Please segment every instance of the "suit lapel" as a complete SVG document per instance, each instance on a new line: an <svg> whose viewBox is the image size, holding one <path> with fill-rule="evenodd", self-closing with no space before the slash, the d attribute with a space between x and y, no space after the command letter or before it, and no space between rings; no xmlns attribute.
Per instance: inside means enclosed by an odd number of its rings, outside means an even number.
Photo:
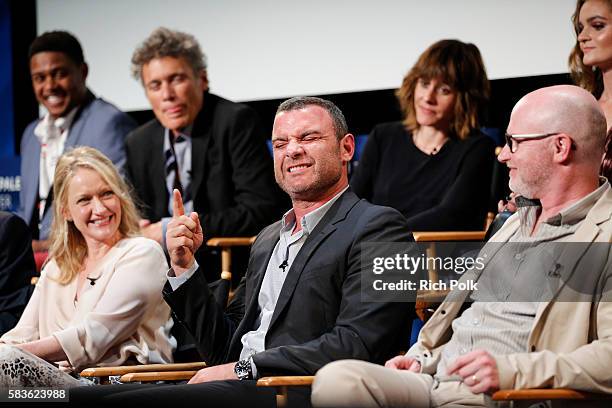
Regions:
<svg viewBox="0 0 612 408"><path fill-rule="evenodd" d="M207 134L192 138L192 168L191 191L191 196L194 201L198 195L200 189L205 175L207 157L208 143L210 139Z"/></svg>
<svg viewBox="0 0 612 408"><path fill-rule="evenodd" d="M191 191L194 204L206 174L208 155L208 150L211 139L210 135L212 123L213 113L215 111L217 101L215 96L205 92L203 102L203 106L194 123L192 134L192 170Z"/></svg>
<svg viewBox="0 0 612 408"><path fill-rule="evenodd" d="M34 134L34 130L40 121L40 119L32 129L32 137L34 138L34 142L29 144L33 147L31 152L27 152L27 156L34 158L27 166L22 163L23 174L20 176L25 180L33 180L28 184L29 188L24 193L24 214L28 224L32 221L33 212L38 210L34 208L39 196L40 157L41 151L41 147L39 139ZM22 161L25 156L22 151Z"/></svg>
<svg viewBox="0 0 612 408"><path fill-rule="evenodd" d="M302 273L315 251L325 240L325 239L337 229L337 224L344 220L348 213L359 200L351 191L347 191L336 201L320 221L307 239L297 255L289 270L277 302L274 309L268 332L270 331L280 315L283 311L292 297L300 277Z"/></svg>
<svg viewBox="0 0 612 408"><path fill-rule="evenodd" d="M144 156L145 164L145 168L149 167L150 171L149 177L154 181L152 184L154 191L154 197L161 197L164 199L154 199L153 202L163 204L162 208L155 209L155 213L160 214L164 214L168 213L168 206L170 194L167 190L165 168L164 143L165 129L159 122L155 122L158 126L158 131L156 131L151 139L151 142L149 154Z"/></svg>
<svg viewBox="0 0 612 408"><path fill-rule="evenodd" d="M84 103L79 108L76 113L68 133L68 137L66 140L65 145L64 152L68 150L69 147L74 147L79 145L80 137L90 112L89 108L91 104L94 101L95 97L88 89Z"/></svg>
<svg viewBox="0 0 612 408"><path fill-rule="evenodd" d="M33 135L37 142L33 144L33 151L31 157L38 158L29 163L26 169L26 174L22 175L25 179L37 181L31 184L32 188L26 192L24 207L25 209L25 216L27 220L31 219L34 211L36 211L35 204L38 199L39 189L40 162L41 146L37 137ZM88 108L90 104L96 97L88 89L85 101L77 111L73 120L65 143L64 152L66 152L69 148L77 145L85 122L89 112ZM32 134L40 121L40 119L32 129Z"/></svg>
<svg viewBox="0 0 612 408"><path fill-rule="evenodd" d="M520 217L518 213L514 213L511 217L507 219L502 228L489 239L489 242L509 242L510 237L514 235L520 226Z"/></svg>

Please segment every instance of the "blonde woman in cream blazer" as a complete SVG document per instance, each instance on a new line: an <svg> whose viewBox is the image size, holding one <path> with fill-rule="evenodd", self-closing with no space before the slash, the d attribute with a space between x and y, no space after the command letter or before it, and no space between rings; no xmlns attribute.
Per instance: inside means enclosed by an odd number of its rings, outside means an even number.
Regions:
<svg viewBox="0 0 612 408"><path fill-rule="evenodd" d="M55 211L50 259L44 267L34 292L17 326L1 338L0 357L4 364L0 367L0 386L75 386L83 383L63 372L77 372L88 365L117 365L129 361L141 363L160 363L171 362L175 342L169 333L172 325L169 308L163 300L161 294L168 266L162 248L154 241L138 236L138 217L126 187L109 159L93 148L81 147L65 154L59 159L56 169L54 187L57 205ZM28 367L17 370L18 359ZM61 371L49 363L59 363Z"/></svg>

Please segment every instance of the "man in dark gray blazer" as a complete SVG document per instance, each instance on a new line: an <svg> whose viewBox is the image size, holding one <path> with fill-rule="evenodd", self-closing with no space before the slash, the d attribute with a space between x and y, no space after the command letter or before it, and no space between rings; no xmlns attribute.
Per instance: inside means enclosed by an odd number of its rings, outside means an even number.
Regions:
<svg viewBox="0 0 612 408"><path fill-rule="evenodd" d="M66 31L53 31L42 34L33 41L29 49L31 75L33 88L37 101L48 111L43 117L29 124L25 130L21 142L21 180L20 203L18 213L32 229L34 250L44 250L48 248L47 240L52 220L52 182L56 161L62 153L73 147L84 145L94 147L109 157L118 168L122 169L125 161L124 139L127 134L136 127L136 122L113 105L95 96L86 86L88 67L84 60L83 51L77 39Z"/></svg>
<svg viewBox="0 0 612 408"><path fill-rule="evenodd" d="M351 358L381 363L407 345L412 303L372 302L362 301L361 276L371 272L371 262L364 254L364 245L375 243L406 243L412 240L405 219L394 209L373 205L356 197L348 188L347 165L354 152L354 137L348 133L344 116L333 103L318 98L301 97L288 100L279 106L275 119L272 139L276 180L292 199L293 207L281 220L264 229L253 244L247 272L228 307L224 310L214 298L203 275L206 265L198 266L194 254L203 241L203 230L197 213L186 215L178 191L174 193L174 217L169 224L166 238L172 265L164 292L166 300L179 320L185 324L195 338L202 356L212 367L200 370L187 385L139 389L86 390L85 394L105 394L110 401L168 404L176 400L204 401L206 406L275 405L271 391L256 388L254 378L271 375L311 375L328 362L344 358ZM308 391L294 396L293 403L308 402Z"/></svg>

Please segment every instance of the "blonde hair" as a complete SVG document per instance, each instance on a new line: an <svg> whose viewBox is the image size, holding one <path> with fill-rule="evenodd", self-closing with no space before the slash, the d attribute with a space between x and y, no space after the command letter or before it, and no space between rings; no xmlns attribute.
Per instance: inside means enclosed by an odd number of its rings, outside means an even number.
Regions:
<svg viewBox="0 0 612 408"><path fill-rule="evenodd" d="M571 76L575 84L585 89L594 95L596 99L600 98L604 88L602 73L598 67L594 66L588 66L583 63L584 54L580 48L580 44L578 40L578 36L580 32L580 26L579 17L582 6L589 0L577 0L575 11L572 17L572 21L576 36L576 42L573 49L570 54L568 61ZM607 0L608 7L612 10L612 0Z"/></svg>
<svg viewBox="0 0 612 408"><path fill-rule="evenodd" d="M436 42L422 53L418 60L404 78L401 86L396 95L405 118L404 125L413 132L419 128L414 103L414 96L416 85L419 79L427 80L436 78L440 78L457 92L453 118L450 127L450 136L465 140L474 129L479 127L489 97L490 87L483 61L479 50L474 44L461 42L457 40L448 39Z"/></svg>
<svg viewBox="0 0 612 408"><path fill-rule="evenodd" d="M54 216L50 235L51 239L49 259L54 259L60 272L59 277L49 277L63 284L67 284L73 280L83 268L83 264L87 254L87 246L84 238L72 221L68 221L64 214L68 207L68 192L70 183L77 171L83 168L95 171L110 188L119 199L121 207L121 216L119 231L122 237L132 237L140 234L138 222L139 216L127 185L118 173L112 162L99 151L93 148L84 146L75 148L62 155L59 159L55 171L53 184L54 200Z"/></svg>

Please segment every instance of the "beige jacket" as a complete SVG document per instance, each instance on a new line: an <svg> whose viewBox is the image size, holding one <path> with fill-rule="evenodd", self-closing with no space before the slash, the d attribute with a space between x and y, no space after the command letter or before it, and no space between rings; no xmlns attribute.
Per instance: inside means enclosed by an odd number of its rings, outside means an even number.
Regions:
<svg viewBox="0 0 612 408"><path fill-rule="evenodd" d="M53 335L58 341L68 357L70 365L77 370L92 365L118 365L133 357L140 363L160 363L171 362L175 342L169 333L172 324L169 308L162 298L162 288L166 281L167 263L162 249L155 241L140 237L121 240L106 254L103 263L88 277L95 280L94 286L86 279L78 303L75 302L77 278L65 286L50 278L58 275L59 269L52 259L43 270L34 292L17 326L1 337L0 341L11 344L24 343Z"/></svg>
<svg viewBox="0 0 612 408"><path fill-rule="evenodd" d="M595 294L583 295L580 302L570 302L554 301L570 293L569 285L560 285L552 301L539 303L534 325L529 337L528 348L524 353L495 356L500 376L500 388L509 389L550 387L557 388L568 387L583 390L612 393L612 253L610 243L612 239L612 192L609 185L604 194L591 209L572 238L572 242L604 243L600 245L581 245L582 254L561 255L560 264L567 265L572 278L580 277L579 273L594 273L601 277L596 283ZM465 291L450 294L422 329L417 342L407 353L420 359L423 373L435 374L443 345L448 342L452 334L451 322L460 314L464 302L470 293ZM490 241L507 242L519 226L519 217L515 214ZM590 271L586 272L585 265L588 261Z"/></svg>

